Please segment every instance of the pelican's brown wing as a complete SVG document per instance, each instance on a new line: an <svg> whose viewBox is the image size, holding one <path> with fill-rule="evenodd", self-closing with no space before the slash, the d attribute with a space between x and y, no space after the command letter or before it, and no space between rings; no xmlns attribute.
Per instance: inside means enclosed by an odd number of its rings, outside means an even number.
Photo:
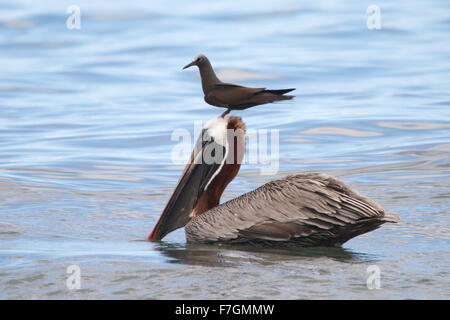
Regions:
<svg viewBox="0 0 450 320"><path fill-rule="evenodd" d="M301 174L287 177L283 179L268 183L257 189L212 209L192 219L185 227L187 240L191 242L235 242L273 244L280 245L284 244L304 246L339 246L346 241L358 235L375 229L385 222L395 222L398 218L393 215L387 215L380 206L371 200L359 194L335 178L324 174Z"/></svg>

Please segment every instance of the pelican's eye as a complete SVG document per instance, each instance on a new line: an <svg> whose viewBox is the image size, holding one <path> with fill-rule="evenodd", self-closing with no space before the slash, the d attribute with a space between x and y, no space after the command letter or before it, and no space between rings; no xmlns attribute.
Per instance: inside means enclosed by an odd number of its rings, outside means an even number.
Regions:
<svg viewBox="0 0 450 320"><path fill-rule="evenodd" d="M202 129L202 133L201 135L202 139L201 140L201 144L202 148L207 144L214 142L214 137L212 137L209 133L207 129Z"/></svg>

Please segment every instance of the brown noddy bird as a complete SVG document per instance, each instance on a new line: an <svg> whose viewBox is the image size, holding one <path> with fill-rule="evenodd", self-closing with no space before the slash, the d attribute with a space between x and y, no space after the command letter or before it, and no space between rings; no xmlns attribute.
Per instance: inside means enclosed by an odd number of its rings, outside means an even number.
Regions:
<svg viewBox="0 0 450 320"><path fill-rule="evenodd" d="M185 69L195 65L199 68L200 72L205 102L213 106L227 108L227 110L222 114L222 118L232 110L243 110L255 106L283 100L290 100L295 96L283 95L296 89L295 88L274 90L269 90L265 88L251 88L229 83L225 83L218 79L214 71L210 62L206 56L202 55L197 55L192 62L182 68Z"/></svg>

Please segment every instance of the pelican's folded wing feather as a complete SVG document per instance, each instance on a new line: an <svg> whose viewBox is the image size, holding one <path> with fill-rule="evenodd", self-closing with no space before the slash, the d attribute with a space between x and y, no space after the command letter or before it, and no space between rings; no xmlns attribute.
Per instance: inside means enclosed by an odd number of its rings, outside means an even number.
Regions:
<svg viewBox="0 0 450 320"><path fill-rule="evenodd" d="M287 242L307 246L326 245L338 246L354 236L376 229L385 222L395 222L399 217L385 213L383 208L368 198L361 195L337 179L328 175L312 173L310 174L293 175L282 179L270 182L257 189L214 208L191 220L185 228L188 241L195 242L211 242L222 241L229 242L274 243Z"/></svg>

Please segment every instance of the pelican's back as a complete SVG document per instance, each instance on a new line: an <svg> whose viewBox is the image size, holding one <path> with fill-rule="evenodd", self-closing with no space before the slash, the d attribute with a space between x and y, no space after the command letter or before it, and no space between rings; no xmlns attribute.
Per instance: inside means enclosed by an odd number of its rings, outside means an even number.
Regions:
<svg viewBox="0 0 450 320"><path fill-rule="evenodd" d="M361 195L334 177L324 174L313 173L289 176L285 178L267 183L259 188L214 208L192 219L185 227L187 242L224 242L295 246L339 246L351 238L375 229L385 222L394 222L398 221L398 216L385 213L382 207L368 198Z"/></svg>

